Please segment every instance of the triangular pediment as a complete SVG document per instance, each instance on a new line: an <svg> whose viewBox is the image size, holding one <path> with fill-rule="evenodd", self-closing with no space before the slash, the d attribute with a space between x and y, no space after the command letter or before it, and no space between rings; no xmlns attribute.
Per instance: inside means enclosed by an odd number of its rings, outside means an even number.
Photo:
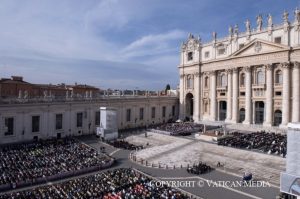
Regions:
<svg viewBox="0 0 300 199"><path fill-rule="evenodd" d="M277 51L285 50L289 50L290 48L291 47L281 44L279 44L263 40L259 39L254 39L254 40L247 44L239 50L235 52L231 55L231 57L240 56L244 56L260 54L272 52Z"/></svg>

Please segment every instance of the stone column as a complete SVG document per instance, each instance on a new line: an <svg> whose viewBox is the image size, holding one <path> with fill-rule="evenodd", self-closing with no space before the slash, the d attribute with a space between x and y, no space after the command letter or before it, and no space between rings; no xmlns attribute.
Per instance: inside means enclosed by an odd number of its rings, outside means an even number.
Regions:
<svg viewBox="0 0 300 199"><path fill-rule="evenodd" d="M199 76L199 89L198 87L199 91L199 121L201 121L203 116L203 102L202 98L203 86L204 85L203 82L203 73L200 73Z"/></svg>
<svg viewBox="0 0 300 199"><path fill-rule="evenodd" d="M233 71L233 73L232 78L233 76L232 82L233 86L232 87L232 117L231 121L234 123L237 123L238 109L238 85L239 87L238 78L238 68L234 68Z"/></svg>
<svg viewBox="0 0 300 199"><path fill-rule="evenodd" d="M290 74L289 76L290 70L290 64L288 63L282 63L281 66L282 66L283 74L283 86L282 103L282 122L281 126L285 127L288 123L289 122L290 104Z"/></svg>
<svg viewBox="0 0 300 199"><path fill-rule="evenodd" d="M300 103L300 94L299 90L300 86L300 78L299 73L300 63L298 62L294 62L293 73L292 78L293 86L292 84L293 89L292 94L293 92L292 109L292 122L299 122L300 118L299 115L300 109L299 111Z"/></svg>
<svg viewBox="0 0 300 199"><path fill-rule="evenodd" d="M246 87L245 105L245 119L243 123L244 124L251 124L252 122L252 105L251 101L252 95L252 89L251 72L251 67L249 66L247 66L244 68L245 72L245 77L246 83L245 81Z"/></svg>
<svg viewBox="0 0 300 199"><path fill-rule="evenodd" d="M227 72L227 105L226 122L227 122L231 121L232 115L231 116L232 106L232 71L233 70L229 69L225 72Z"/></svg>
<svg viewBox="0 0 300 199"><path fill-rule="evenodd" d="M199 121L200 111L200 99L199 101L200 97L200 76L199 72L196 72L194 75L194 86L193 84L194 92L194 110L193 119L195 122Z"/></svg>
<svg viewBox="0 0 300 199"><path fill-rule="evenodd" d="M216 119L216 114L217 116L216 110L217 112L216 106L217 108L216 103L217 105L216 98L216 71L211 71L210 74L210 101L211 99L210 108L210 119L213 121L217 120Z"/></svg>
<svg viewBox="0 0 300 199"><path fill-rule="evenodd" d="M180 76L180 80L179 84L180 90L179 92L180 96L179 109L180 107L179 113L179 117L180 119L184 119L185 114L185 110L184 101L185 101L184 96L184 76L182 73Z"/></svg>
<svg viewBox="0 0 300 199"><path fill-rule="evenodd" d="M273 106L273 66L270 64L269 64L265 66L266 68L266 114L265 121L263 125L266 126L272 126Z"/></svg>

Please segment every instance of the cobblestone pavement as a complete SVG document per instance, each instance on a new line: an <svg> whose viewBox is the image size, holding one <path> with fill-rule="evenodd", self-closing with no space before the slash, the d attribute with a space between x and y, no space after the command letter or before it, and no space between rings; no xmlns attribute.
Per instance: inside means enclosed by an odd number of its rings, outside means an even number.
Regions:
<svg viewBox="0 0 300 199"><path fill-rule="evenodd" d="M139 137L142 142L152 142L152 139L161 140L161 143L158 143L157 146L152 145L152 147L136 152L137 159L141 158L148 161L151 164L160 164L163 166L167 165L173 169L174 164L177 167L191 165L200 161L207 163L215 167L218 161L225 165L225 169L242 176L243 172L252 172L255 178L267 180L272 183L279 185L280 173L285 170L285 159L281 157L245 150L238 149L229 147L219 146L215 144L187 139L180 137L173 137L170 140L170 136L159 134L149 132L147 138L140 136L134 136L134 138L128 138L128 140L132 139L136 143L143 144L138 141Z"/></svg>

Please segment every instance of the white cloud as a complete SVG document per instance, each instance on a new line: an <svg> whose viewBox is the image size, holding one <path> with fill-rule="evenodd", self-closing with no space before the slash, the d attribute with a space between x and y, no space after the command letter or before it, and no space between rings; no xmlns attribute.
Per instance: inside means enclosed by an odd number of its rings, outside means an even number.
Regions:
<svg viewBox="0 0 300 199"><path fill-rule="evenodd" d="M173 46L172 43L173 42L186 37L186 32L179 30L172 30L170 31L165 33L159 34L151 34L143 37L133 42L124 48L121 52L123 56L128 58L149 55L153 55L171 52L178 48Z"/></svg>

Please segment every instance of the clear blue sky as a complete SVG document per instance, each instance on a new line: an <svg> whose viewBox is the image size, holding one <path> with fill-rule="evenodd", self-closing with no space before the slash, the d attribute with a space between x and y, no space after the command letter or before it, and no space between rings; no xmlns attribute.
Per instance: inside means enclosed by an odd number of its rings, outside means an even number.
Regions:
<svg viewBox="0 0 300 199"><path fill-rule="evenodd" d="M174 89L178 83L178 72L177 67L179 60L179 50L181 42L185 40L189 32L201 36L204 41L210 40L212 31L216 31L219 37L227 35L229 25L239 24L241 31L245 30L244 23L248 17L254 28L256 15L260 13L264 15L264 26L266 22L266 14L272 13L274 23L282 22L281 18L284 8L290 13L289 20L294 20L293 11L296 6L300 6L299 0L189 0L68 0L49 0L45 1L35 0L0 0L0 77L8 77L12 75L22 75L27 81L35 83L82 83L104 88L116 88L163 89L168 82Z"/></svg>

